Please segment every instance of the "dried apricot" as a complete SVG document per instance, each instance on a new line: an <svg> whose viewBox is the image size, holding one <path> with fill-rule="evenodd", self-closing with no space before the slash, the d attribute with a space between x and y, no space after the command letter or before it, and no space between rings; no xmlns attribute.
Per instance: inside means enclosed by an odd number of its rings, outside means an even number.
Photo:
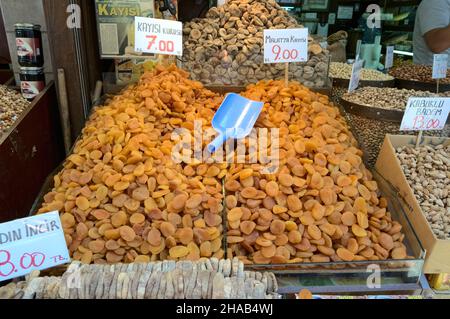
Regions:
<svg viewBox="0 0 450 319"><path fill-rule="evenodd" d="M354 212L347 211L342 214L341 219L342 223L347 226L351 226L356 223L356 219L354 214L352 213Z"/></svg>
<svg viewBox="0 0 450 319"><path fill-rule="evenodd" d="M135 232L131 227L127 226L121 226L119 230L120 235L125 241L129 242L134 240L136 236Z"/></svg>
<svg viewBox="0 0 450 319"><path fill-rule="evenodd" d="M311 237L313 239L317 240L321 238L322 236L322 234L319 228L315 225L309 225L307 228L308 233Z"/></svg>
<svg viewBox="0 0 450 319"><path fill-rule="evenodd" d="M232 222L240 220L242 218L243 212L241 208L239 207L237 207L232 209L228 212L227 217L228 221Z"/></svg>
<svg viewBox="0 0 450 319"><path fill-rule="evenodd" d="M202 195L200 194L195 194L189 198L185 204L187 208L192 209L196 208L202 203L203 199Z"/></svg>
<svg viewBox="0 0 450 319"><path fill-rule="evenodd" d="M166 238L174 235L176 231L176 229L172 223L168 222L162 222L160 226L160 230L161 232Z"/></svg>
<svg viewBox="0 0 450 319"><path fill-rule="evenodd" d="M279 235L283 233L286 227L286 223L280 220L273 220L270 226L270 230L272 234L277 235Z"/></svg>
<svg viewBox="0 0 450 319"><path fill-rule="evenodd" d="M297 195L289 195L287 198L287 205L290 210L294 212L300 211L302 208L302 203Z"/></svg>
<svg viewBox="0 0 450 319"><path fill-rule="evenodd" d="M170 257L175 258L180 258L184 257L189 254L189 250L187 247L183 246L175 246L171 248L170 247L169 253Z"/></svg>
<svg viewBox="0 0 450 319"><path fill-rule="evenodd" d="M293 244L297 244L301 242L302 238L302 237L299 231L295 230L288 232L288 238L289 242Z"/></svg>
<svg viewBox="0 0 450 319"><path fill-rule="evenodd" d="M268 196L275 197L277 196L279 192L279 188L277 183L275 181L271 181L267 183L265 187L265 190Z"/></svg>
<svg viewBox="0 0 450 319"><path fill-rule="evenodd" d="M143 214L139 213L134 213L130 218L130 223L133 224L140 224L144 222L145 220L145 216Z"/></svg>
<svg viewBox="0 0 450 319"><path fill-rule="evenodd" d="M293 182L293 177L291 175L287 174L280 174L278 177L278 179L279 183L283 186L288 187L292 186Z"/></svg>
<svg viewBox="0 0 450 319"><path fill-rule="evenodd" d="M354 224L350 227L352 227L352 231L355 236L359 237L363 237L367 236L367 232L362 228L359 225L355 224Z"/></svg>
<svg viewBox="0 0 450 319"><path fill-rule="evenodd" d="M344 261L353 261L355 257L355 256L352 252L345 248L338 248L336 251L337 255Z"/></svg>
<svg viewBox="0 0 450 319"><path fill-rule="evenodd" d="M240 229L244 234L249 235L252 233L255 228L256 224L252 221L242 221L240 224Z"/></svg>

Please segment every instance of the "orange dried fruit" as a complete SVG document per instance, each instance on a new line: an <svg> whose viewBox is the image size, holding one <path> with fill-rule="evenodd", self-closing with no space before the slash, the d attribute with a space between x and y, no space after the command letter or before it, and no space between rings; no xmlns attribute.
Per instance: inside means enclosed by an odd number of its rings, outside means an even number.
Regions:
<svg viewBox="0 0 450 319"><path fill-rule="evenodd" d="M275 220L271 222L270 229L271 233L275 235L279 235L283 233L286 227L286 223L280 220Z"/></svg>
<svg viewBox="0 0 450 319"><path fill-rule="evenodd" d="M225 204L228 209L232 209L236 207L237 203L237 198L233 195L228 195L225 199Z"/></svg>
<svg viewBox="0 0 450 319"><path fill-rule="evenodd" d="M275 197L277 196L279 192L279 188L277 183L274 181L270 181L266 184L265 189L265 190L268 196Z"/></svg>
<svg viewBox="0 0 450 319"><path fill-rule="evenodd" d="M307 228L308 233L311 237L312 239L317 240L321 238L322 236L321 230L315 225L309 225Z"/></svg>
<svg viewBox="0 0 450 319"><path fill-rule="evenodd" d="M134 240L136 236L135 232L132 227L126 226L121 226L119 229L119 231L121 238L128 242Z"/></svg>
<svg viewBox="0 0 450 319"><path fill-rule="evenodd" d="M302 237L299 231L295 230L293 230L288 233L288 238L289 242L293 244L297 244L301 242L302 238Z"/></svg>
<svg viewBox="0 0 450 319"><path fill-rule="evenodd" d="M77 197L75 202L77 207L82 210L86 210L90 208L90 204L88 199L86 197L82 196L78 197Z"/></svg>
<svg viewBox="0 0 450 319"><path fill-rule="evenodd" d="M342 223L347 226L351 226L356 223L356 219L355 216L352 211L347 211L342 214L341 219Z"/></svg>
<svg viewBox="0 0 450 319"><path fill-rule="evenodd" d="M266 258L273 258L271 257L275 256L276 250L276 246L272 245L267 247L262 247L261 252L262 256Z"/></svg>
<svg viewBox="0 0 450 319"><path fill-rule="evenodd" d="M145 216L143 214L139 213L134 213L130 218L130 223L134 225L135 224L140 224L144 222L145 220Z"/></svg>
<svg viewBox="0 0 450 319"><path fill-rule="evenodd" d="M249 235L252 233L255 228L256 224L252 221L242 221L240 224L240 229L244 234Z"/></svg>
<svg viewBox="0 0 450 319"><path fill-rule="evenodd" d="M243 212L241 208L239 207L237 207L232 209L228 212L227 217L228 221L233 222L240 220L242 218Z"/></svg>
<svg viewBox="0 0 450 319"><path fill-rule="evenodd" d="M128 219L126 213L122 211L118 211L120 212L114 213L111 217L111 224L115 227L117 228L123 225L127 224Z"/></svg>
<svg viewBox="0 0 450 319"><path fill-rule="evenodd" d="M169 253L170 257L175 258L180 258L184 257L189 254L189 250L187 247L183 246L175 246L171 248L170 247Z"/></svg>
<svg viewBox="0 0 450 319"><path fill-rule="evenodd" d="M354 224L351 226L353 234L358 237L365 237L367 236L367 232L362 228L358 225L356 224Z"/></svg>
<svg viewBox="0 0 450 319"><path fill-rule="evenodd" d="M168 222L162 222L160 226L160 230L161 232L166 238L174 235L176 231L176 229L172 223Z"/></svg>
<svg viewBox="0 0 450 319"><path fill-rule="evenodd" d="M300 211L302 208L302 203L297 195L289 195L287 198L287 205L289 209L290 210L294 212Z"/></svg>
<svg viewBox="0 0 450 319"><path fill-rule="evenodd" d="M192 209L196 208L201 204L203 200L203 196L200 194L195 194L189 198L185 204L187 208Z"/></svg>
<svg viewBox="0 0 450 319"><path fill-rule="evenodd" d="M369 223L367 214L364 213L360 211L358 211L357 214L357 221L359 225L360 226L365 229L367 229L369 227Z"/></svg>
<svg viewBox="0 0 450 319"><path fill-rule="evenodd" d="M355 257L355 256L352 252L345 248L339 248L336 250L336 254L344 261L348 261L346 262L353 261Z"/></svg>
<svg viewBox="0 0 450 319"><path fill-rule="evenodd" d="M287 187L289 187L293 185L293 177L291 175L287 174L281 174L278 176L278 180L281 185Z"/></svg>
<svg viewBox="0 0 450 319"><path fill-rule="evenodd" d="M139 187L133 190L132 195L133 199L137 200L138 201L143 201L149 198L150 194L147 188L148 187L141 186L143 187Z"/></svg>

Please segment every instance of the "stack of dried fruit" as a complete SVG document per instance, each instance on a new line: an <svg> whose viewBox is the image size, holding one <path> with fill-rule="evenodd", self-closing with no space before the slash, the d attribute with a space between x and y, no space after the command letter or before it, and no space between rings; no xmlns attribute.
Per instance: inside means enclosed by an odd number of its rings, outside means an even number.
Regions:
<svg viewBox="0 0 450 319"><path fill-rule="evenodd" d="M183 165L175 163L171 157L172 146L171 135L174 128L181 127L193 130L193 120L201 118L208 124L221 101L220 96L204 89L200 83L187 79L187 73L174 67L167 68L157 67L153 73L146 73L138 84L129 88L103 106L94 111L71 155L67 159L61 172L54 177L54 189L44 197L45 201L39 213L57 210L61 213L61 220L72 258L88 263L125 262L171 259L182 259L195 260L201 257L222 257L222 186L221 179L226 173L225 166L217 164Z"/></svg>
<svg viewBox="0 0 450 319"><path fill-rule="evenodd" d="M268 81L249 86L244 95L251 99L265 101L265 108L257 124L264 127L280 127L279 170L274 174L264 174L261 170L261 165L232 165L226 177L225 187L227 194L225 199L228 225L227 232L228 258L236 256L246 263L283 263L375 260L407 258L407 253L400 224L393 220L387 208L387 199L379 197L377 184L361 160L362 152L356 148L356 142L336 107L328 101L327 97L312 92L295 82L286 87L282 81Z"/></svg>
<svg viewBox="0 0 450 319"><path fill-rule="evenodd" d="M298 28L302 26L273 0L231 0L219 8L214 7L209 10L205 18L196 19L184 25L184 57L186 61L184 67L191 72L194 79L200 80L205 84L224 85L246 85L263 79L284 78L284 64L263 64L263 29L275 29ZM290 73L294 78L309 87L323 87L327 84L328 72L328 51L324 49L310 37L309 42L309 58L307 63L290 63Z"/></svg>
<svg viewBox="0 0 450 319"><path fill-rule="evenodd" d="M0 299L110 299L245 299L271 299L280 297L277 293L278 285L273 273L264 273L244 271L244 265L237 259L229 260L207 259L203 258L197 262L187 261L168 261L152 263L140 263L108 265L83 265L78 262L72 263L61 277L38 277L39 272L35 272L33 276L29 276L25 282L13 283L0 288Z"/></svg>

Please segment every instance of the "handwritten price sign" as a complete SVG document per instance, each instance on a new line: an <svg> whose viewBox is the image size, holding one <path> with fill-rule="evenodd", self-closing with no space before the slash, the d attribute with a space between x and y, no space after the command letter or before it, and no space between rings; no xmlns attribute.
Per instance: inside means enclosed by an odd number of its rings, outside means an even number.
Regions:
<svg viewBox="0 0 450 319"><path fill-rule="evenodd" d="M447 74L448 62L448 54L434 54L433 59L433 64L432 77L433 79L437 79L446 78Z"/></svg>
<svg viewBox="0 0 450 319"><path fill-rule="evenodd" d="M161 54L182 56L182 23L177 21L139 17L135 17L135 52Z"/></svg>
<svg viewBox="0 0 450 319"><path fill-rule="evenodd" d="M351 79L350 77L348 92L350 93L357 89L359 85L360 80L360 76L362 68L363 68L364 60L358 60L356 61L355 61L352 67Z"/></svg>
<svg viewBox="0 0 450 319"><path fill-rule="evenodd" d="M401 124L400 130L422 131L427 130L442 130L445 126L450 109L450 98L409 98L407 106Z"/></svg>
<svg viewBox="0 0 450 319"><path fill-rule="evenodd" d="M308 28L299 28L297 29L272 29L264 30L264 63L279 63L302 62L306 62L308 58Z"/></svg>
<svg viewBox="0 0 450 319"><path fill-rule="evenodd" d="M0 224L0 282L10 279L25 275L34 270L42 270L70 262L70 260L58 213L54 212Z"/></svg>

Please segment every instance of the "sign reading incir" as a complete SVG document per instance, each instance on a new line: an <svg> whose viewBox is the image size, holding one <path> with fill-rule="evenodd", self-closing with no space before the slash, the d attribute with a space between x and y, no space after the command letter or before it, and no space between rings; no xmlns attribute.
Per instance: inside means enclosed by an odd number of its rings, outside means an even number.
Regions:
<svg viewBox="0 0 450 319"><path fill-rule="evenodd" d="M65 240L63 231L58 212L44 214L0 224L0 282L9 279L25 275L34 270L42 270L70 262L70 259Z"/></svg>

